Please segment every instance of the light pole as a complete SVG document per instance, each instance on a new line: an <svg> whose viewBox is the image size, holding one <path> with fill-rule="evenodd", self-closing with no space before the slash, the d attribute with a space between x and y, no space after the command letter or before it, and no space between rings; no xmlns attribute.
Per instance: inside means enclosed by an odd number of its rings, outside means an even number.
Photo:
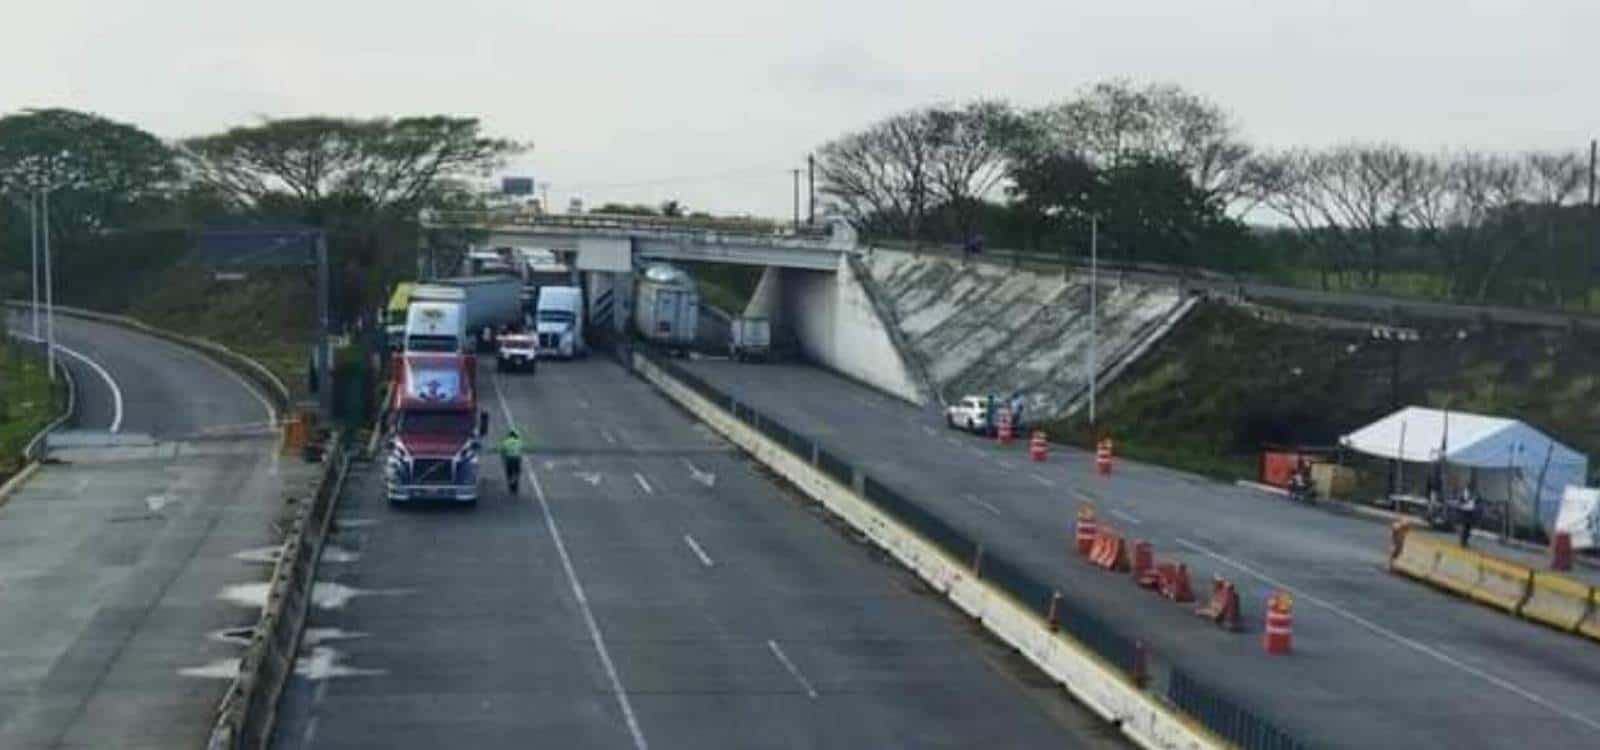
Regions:
<svg viewBox="0 0 1600 750"><path fill-rule="evenodd" d="M1097 258L1098 220L1097 216L1091 216L1091 255L1090 326L1090 336L1088 356L1089 360L1089 420L1091 428L1096 424L1097 410L1097 297Z"/></svg>
<svg viewBox="0 0 1600 750"><path fill-rule="evenodd" d="M37 189L29 193L29 221L31 256L32 310L32 335L35 340L39 339L40 290L39 275L40 268L38 222L39 196Z"/></svg>
<svg viewBox="0 0 1600 750"><path fill-rule="evenodd" d="M41 215L40 230L44 260L44 284L46 323L46 345L49 381L53 384L56 380L56 368L55 341L53 319L53 282L51 260L48 199L51 188L40 191Z"/></svg>

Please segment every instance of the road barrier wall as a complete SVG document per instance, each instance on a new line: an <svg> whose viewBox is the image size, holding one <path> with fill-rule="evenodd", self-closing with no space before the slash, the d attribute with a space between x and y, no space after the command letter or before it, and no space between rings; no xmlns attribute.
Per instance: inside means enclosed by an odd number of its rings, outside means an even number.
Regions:
<svg viewBox="0 0 1600 750"><path fill-rule="evenodd" d="M310 605L317 565L348 470L350 458L339 435L333 437L333 449L324 456L325 470L312 501L301 505L272 572L267 597L236 677L219 706L217 720L207 745L208 750L265 750L270 744L279 699L295 668L299 647Z"/></svg>
<svg viewBox="0 0 1600 750"><path fill-rule="evenodd" d="M1535 569L1527 565L1474 549L1458 547L1452 540L1411 528L1403 532L1399 549L1390 563L1391 571L1440 587L1519 617L1600 640L1600 612L1597 608L1600 588L1573 577L1554 572Z"/></svg>
<svg viewBox="0 0 1600 750"><path fill-rule="evenodd" d="M624 353L624 362L667 396L853 526L1005 642L1017 649L1081 701L1141 746L1149 748L1205 748L1235 746L1256 749L1300 748L1301 743L1217 689L1092 614L1086 607L873 477L844 458L723 392L667 360L644 352Z"/></svg>

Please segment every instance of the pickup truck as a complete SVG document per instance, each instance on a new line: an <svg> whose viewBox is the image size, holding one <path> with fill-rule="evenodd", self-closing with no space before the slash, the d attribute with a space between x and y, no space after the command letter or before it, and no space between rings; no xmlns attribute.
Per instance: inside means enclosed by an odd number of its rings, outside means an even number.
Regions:
<svg viewBox="0 0 1600 750"><path fill-rule="evenodd" d="M524 370L531 373L536 371L537 361L537 346L535 334L520 332L499 335L496 361L497 371L503 372Z"/></svg>
<svg viewBox="0 0 1600 750"><path fill-rule="evenodd" d="M989 416L985 398L978 396L965 396L957 402L946 407L945 413L947 425L952 428L963 429L973 432L986 433L989 429Z"/></svg>

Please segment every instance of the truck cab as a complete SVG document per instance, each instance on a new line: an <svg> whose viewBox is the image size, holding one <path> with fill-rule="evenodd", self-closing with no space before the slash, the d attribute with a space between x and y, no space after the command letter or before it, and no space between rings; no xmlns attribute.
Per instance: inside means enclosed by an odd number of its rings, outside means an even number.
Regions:
<svg viewBox="0 0 1600 750"><path fill-rule="evenodd" d="M487 430L487 413L478 412L475 359L468 354L409 352L395 356L385 484L388 500L392 503L421 500L443 500L470 503L477 501L481 441Z"/></svg>
<svg viewBox="0 0 1600 750"><path fill-rule="evenodd" d="M582 290L577 287L567 286L547 286L539 289L534 321L538 355L571 358L587 354L587 349L584 339L583 322Z"/></svg>

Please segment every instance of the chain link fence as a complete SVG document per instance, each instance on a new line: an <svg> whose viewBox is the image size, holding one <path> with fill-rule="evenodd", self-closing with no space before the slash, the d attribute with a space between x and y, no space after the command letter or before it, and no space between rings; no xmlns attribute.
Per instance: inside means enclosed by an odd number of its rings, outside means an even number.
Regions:
<svg viewBox="0 0 1600 750"><path fill-rule="evenodd" d="M1220 737L1246 750L1304 750L1305 745L1221 692L1202 683L1157 654L1150 653L1143 644L1098 617L1053 586L874 477L805 435L790 429L771 416L706 382L668 358L643 350L636 350L673 378L845 486L853 487L872 505L914 531L952 557L967 562L974 573L1010 595L1162 701L1180 710Z"/></svg>

